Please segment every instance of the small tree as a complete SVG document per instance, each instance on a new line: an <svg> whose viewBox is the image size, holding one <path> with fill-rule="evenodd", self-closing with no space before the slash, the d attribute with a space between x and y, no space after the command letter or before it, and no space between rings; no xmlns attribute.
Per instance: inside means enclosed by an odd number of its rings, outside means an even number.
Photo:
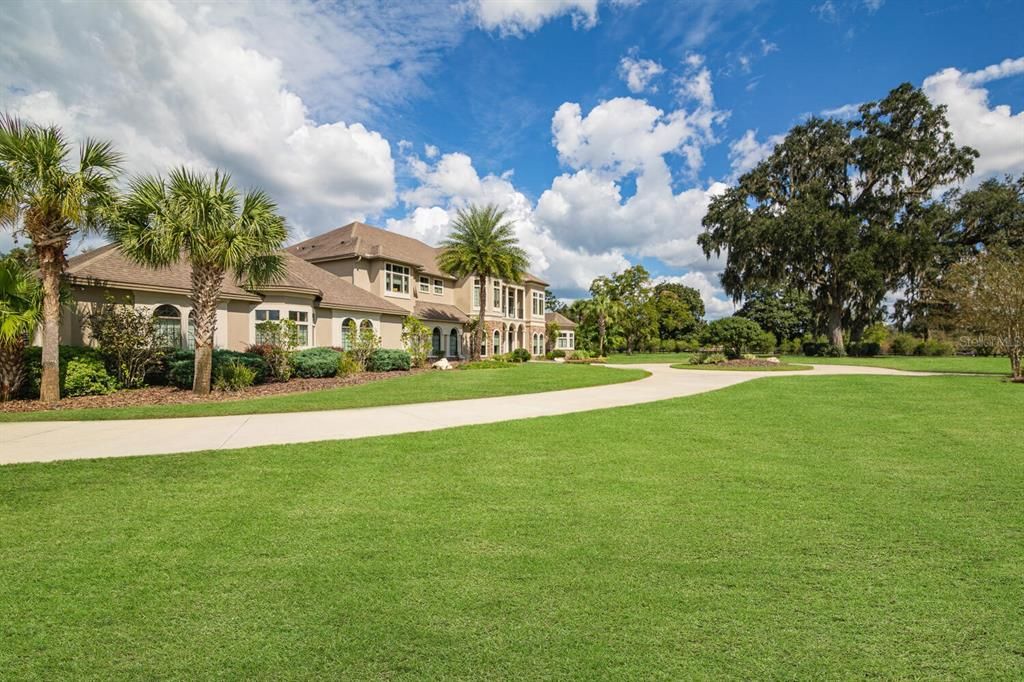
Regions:
<svg viewBox="0 0 1024 682"><path fill-rule="evenodd" d="M147 370L158 363L160 355L160 341L156 332L155 321L150 311L136 308L129 304L119 304L109 297L106 302L98 307L86 317L85 324L108 364L113 369L119 384L126 388L137 388L143 385Z"/></svg>
<svg viewBox="0 0 1024 682"><path fill-rule="evenodd" d="M1024 350L1024 255L1018 250L1000 247L985 252L955 264L944 279L944 284L940 296L952 306L955 318L965 330L983 336L982 341L1009 356L1014 381L1023 381L1021 361Z"/></svg>
<svg viewBox="0 0 1024 682"><path fill-rule="evenodd" d="M703 340L706 345L721 346L728 357L733 359L741 357L747 349L758 347L764 338L764 332L758 324L748 319L737 317L727 317L712 322L707 326L703 335Z"/></svg>
<svg viewBox="0 0 1024 682"><path fill-rule="evenodd" d="M411 357L414 366L421 367L425 365L432 346L431 331L424 323L414 316L407 316L403 323L402 340Z"/></svg>
<svg viewBox="0 0 1024 682"><path fill-rule="evenodd" d="M360 367L365 370L367 365L367 361L374 352L380 348L380 339L373 328L369 326L362 327L353 340L352 347L350 352L352 357Z"/></svg>
<svg viewBox="0 0 1024 682"><path fill-rule="evenodd" d="M290 356L298 345L298 328L295 322L291 320L284 320L276 321L268 320L256 324L257 337L260 342L249 347L248 352L255 353L263 357L270 369L271 374L276 381L286 381L290 379L292 370Z"/></svg>
<svg viewBox="0 0 1024 682"><path fill-rule="evenodd" d="M557 322L551 321L546 323L545 328L546 348L546 352L550 352L555 349L560 332L560 327Z"/></svg>

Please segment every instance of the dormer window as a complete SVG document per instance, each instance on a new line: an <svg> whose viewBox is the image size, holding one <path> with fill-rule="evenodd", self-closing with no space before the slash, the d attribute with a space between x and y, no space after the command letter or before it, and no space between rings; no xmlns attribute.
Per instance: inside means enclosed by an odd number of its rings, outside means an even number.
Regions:
<svg viewBox="0 0 1024 682"><path fill-rule="evenodd" d="M436 295L444 295L444 285L443 280L437 279L433 279L433 293Z"/></svg>
<svg viewBox="0 0 1024 682"><path fill-rule="evenodd" d="M422 294L430 293L430 278L425 276L419 276L419 293L424 293Z"/></svg>

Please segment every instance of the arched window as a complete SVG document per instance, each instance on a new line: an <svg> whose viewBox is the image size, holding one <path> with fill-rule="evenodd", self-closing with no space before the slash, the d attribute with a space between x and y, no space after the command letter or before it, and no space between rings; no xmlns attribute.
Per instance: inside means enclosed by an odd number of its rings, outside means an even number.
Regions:
<svg viewBox="0 0 1024 682"><path fill-rule="evenodd" d="M170 347L181 348L182 342L181 313L175 306L164 304L156 308L153 315L157 337L162 345Z"/></svg>
<svg viewBox="0 0 1024 682"><path fill-rule="evenodd" d="M188 316L187 325L186 347L191 350L195 349L196 342L195 338L196 332L196 317L195 310L191 310Z"/></svg>
<svg viewBox="0 0 1024 682"><path fill-rule="evenodd" d="M539 334L539 350L538 354L545 354L546 352L545 342L545 338L544 334Z"/></svg>
<svg viewBox="0 0 1024 682"><path fill-rule="evenodd" d="M341 346L343 350L348 351L352 349L355 337L356 327L355 321L351 318L347 318L342 321L341 330Z"/></svg>
<svg viewBox="0 0 1024 682"><path fill-rule="evenodd" d="M432 332L432 348L431 355L434 357L440 356L442 352L441 339L441 333L439 328L435 327Z"/></svg>
<svg viewBox="0 0 1024 682"><path fill-rule="evenodd" d="M449 334L448 355L451 357L459 357L459 335L456 329L453 328Z"/></svg>
<svg viewBox="0 0 1024 682"><path fill-rule="evenodd" d="M374 329L373 324L370 320L363 319L360 324L360 330L368 330L366 329L372 330Z"/></svg>
<svg viewBox="0 0 1024 682"><path fill-rule="evenodd" d="M493 354L498 356L501 352L501 335L500 331L496 329L493 333Z"/></svg>

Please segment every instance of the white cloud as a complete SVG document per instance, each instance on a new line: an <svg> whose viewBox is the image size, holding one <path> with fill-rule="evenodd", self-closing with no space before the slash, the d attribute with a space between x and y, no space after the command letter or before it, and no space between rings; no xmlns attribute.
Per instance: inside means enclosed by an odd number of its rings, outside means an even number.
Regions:
<svg viewBox="0 0 1024 682"><path fill-rule="evenodd" d="M925 79L922 89L934 103L945 105L951 130L957 143L974 147L982 155L975 162L974 182L996 175L1007 173L1015 174L1024 172L1024 110L1014 114L1008 105L990 106L988 90L981 86L990 81L1024 74L1024 57L1016 59L1009 59L975 72L964 73L954 68L947 68Z"/></svg>
<svg viewBox="0 0 1024 682"><path fill-rule="evenodd" d="M761 161L769 156L777 144L784 140L785 135L773 135L763 142L757 141L757 131L749 128L742 137L732 142L729 147L729 156L733 177L737 177L752 169Z"/></svg>
<svg viewBox="0 0 1024 682"><path fill-rule="evenodd" d="M690 272L679 276L664 276L653 278L656 284L666 282L680 284L697 289L705 306L706 319L716 319L732 315L737 310L732 301L728 299L723 290L711 282L704 272Z"/></svg>
<svg viewBox="0 0 1024 682"><path fill-rule="evenodd" d="M529 256L533 273L548 279L553 286L564 292L583 293L596 276L629 267L629 262L620 251L610 250L599 253L591 253L569 245L537 222L534 207L528 198L513 185L511 173L479 175L468 155L456 152L441 155L433 165L414 156L408 159L411 171L419 185L401 196L411 211L405 218L387 220L386 228L436 245L449 233L451 221L458 209L468 205L493 203L506 210L509 218L515 221L517 237Z"/></svg>
<svg viewBox="0 0 1024 682"><path fill-rule="evenodd" d="M598 0L470 0L464 7L476 18L480 27L489 31L497 30L501 35L522 37L527 33L535 31L548 21L566 15L570 16L575 28L589 29L594 27L598 20Z"/></svg>
<svg viewBox="0 0 1024 682"><path fill-rule="evenodd" d="M435 158L439 155L439 150L437 146L428 144L424 144L424 152L427 158Z"/></svg>
<svg viewBox="0 0 1024 682"><path fill-rule="evenodd" d="M765 39L761 39L760 42L761 46L762 56L766 56L774 52L776 52L780 49L776 43L769 41Z"/></svg>
<svg viewBox="0 0 1024 682"><path fill-rule="evenodd" d="M620 60L619 69L620 78L625 81L630 91L634 93L651 92L657 92L657 87L651 82L666 70L659 63L649 59L637 58L635 47L629 54Z"/></svg>
<svg viewBox="0 0 1024 682"><path fill-rule="evenodd" d="M869 13L873 13L877 11L884 4L885 0L864 0L864 4L867 9Z"/></svg>
<svg viewBox="0 0 1024 682"><path fill-rule="evenodd" d="M423 73L418 57L451 40L447 33L432 40L407 25L400 40L382 25L371 31L357 13L330 13L321 6L303 2L269 5L255 14L230 4L200 6L154 2L120 5L115 9L86 4L9 4L0 15L0 107L34 121L60 124L73 139L88 135L112 140L125 154L128 173L164 171L171 165L186 164L200 169L225 168L241 186L261 185L280 202L298 237L334 226L340 218L372 216L395 202L395 181L391 145L381 134L353 117L374 109L368 91L385 104L407 96ZM345 94L346 118L316 116L327 109L323 94L304 97L300 92Z"/></svg>
<svg viewBox="0 0 1024 682"><path fill-rule="evenodd" d="M862 103L852 103L829 109L821 110L820 115L827 118L849 119L858 115Z"/></svg>

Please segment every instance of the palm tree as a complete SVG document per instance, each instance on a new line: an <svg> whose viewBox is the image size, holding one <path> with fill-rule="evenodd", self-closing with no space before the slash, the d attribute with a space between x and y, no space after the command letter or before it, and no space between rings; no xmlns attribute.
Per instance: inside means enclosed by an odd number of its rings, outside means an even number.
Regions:
<svg viewBox="0 0 1024 682"><path fill-rule="evenodd" d="M605 291L599 291L587 302L585 307L586 313L596 321L598 333L599 355L604 357L608 324L613 323L621 311L621 304L615 300Z"/></svg>
<svg viewBox="0 0 1024 682"><path fill-rule="evenodd" d="M5 114L0 117L0 226L9 226L17 233L24 233L32 243L39 266L42 285L42 370L40 400L54 402L60 399L59 369L60 287L66 264L66 251L73 236L77 233L98 229L104 217L116 201L115 179L120 167L121 157L108 142L88 139L80 145L78 165L74 170L67 162L72 148L59 127L29 125Z"/></svg>
<svg viewBox="0 0 1024 682"><path fill-rule="evenodd" d="M481 207L473 205L458 211L450 236L441 244L443 249L438 260L441 270L457 278L474 277L479 281L479 320L474 330L473 359L479 359L483 340L487 293L487 278L497 278L519 283L528 263L525 252L519 247L513 228L513 222L505 220L505 212L492 204Z"/></svg>
<svg viewBox="0 0 1024 682"><path fill-rule="evenodd" d="M194 392L205 395L210 392L213 344L217 305L226 275L230 272L253 288L278 279L283 273L283 260L279 252L287 236L287 227L274 202L262 190L251 190L242 195L230 185L230 176L219 171L210 176L179 168L170 172L167 179L155 175L133 179L111 232L126 256L138 263L157 268L170 266L185 257L191 265L191 298L195 315L195 355Z"/></svg>
<svg viewBox="0 0 1024 682"><path fill-rule="evenodd" d="M24 378L24 349L35 330L41 315L41 289L39 280L34 273L13 257L8 257L0 260L0 402L10 400L17 392Z"/></svg>

